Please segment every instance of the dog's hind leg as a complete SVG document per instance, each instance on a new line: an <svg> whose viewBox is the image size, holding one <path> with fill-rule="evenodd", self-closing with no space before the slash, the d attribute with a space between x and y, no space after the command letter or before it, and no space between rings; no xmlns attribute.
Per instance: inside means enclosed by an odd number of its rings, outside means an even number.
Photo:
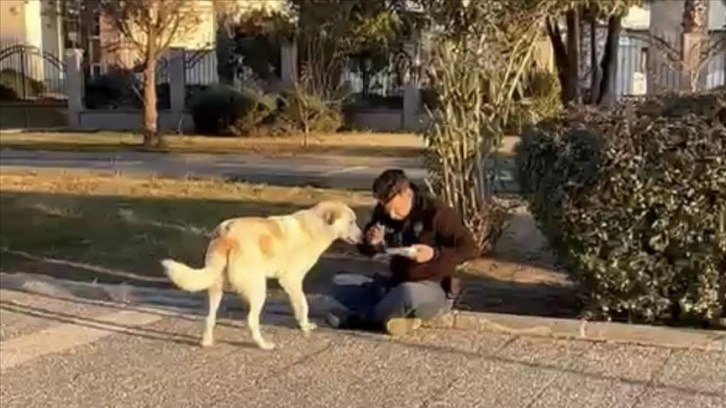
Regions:
<svg viewBox="0 0 726 408"><path fill-rule="evenodd" d="M306 334L315 329L317 325L309 321L309 309L306 297L303 290L303 280L297 276L291 277L286 276L278 281L288 296L294 312L295 317L301 330Z"/></svg>
<svg viewBox="0 0 726 408"><path fill-rule="evenodd" d="M253 339L257 346L265 350L271 350L275 347L274 343L267 342L263 339L260 328L260 318L266 298L266 275L263 273L246 273L242 275L238 273L232 273L229 278L243 276L243 279L238 279L232 282L235 288L248 304L247 324Z"/></svg>
<svg viewBox="0 0 726 408"><path fill-rule="evenodd" d="M223 281L221 278L218 283L216 283L208 289L208 314L205 320L205 326L201 344L204 348L213 345L214 342L213 335L214 328L216 324L216 317L223 295Z"/></svg>

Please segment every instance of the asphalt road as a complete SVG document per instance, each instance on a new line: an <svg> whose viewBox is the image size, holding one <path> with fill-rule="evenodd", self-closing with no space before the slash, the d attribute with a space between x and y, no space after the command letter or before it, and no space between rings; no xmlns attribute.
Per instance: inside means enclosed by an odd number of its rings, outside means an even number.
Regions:
<svg viewBox="0 0 726 408"><path fill-rule="evenodd" d="M234 180L287 186L296 185L308 185L331 188L368 189L372 180L385 168L394 167L404 168L411 178L421 181L427 175L416 158L395 158L385 157L355 158L355 164L350 164L350 159L340 156L300 156L273 158L254 155L170 154L162 154L131 152L108 153L53 152L19 151L5 149L0 151L0 167L6 168L71 169L139 175L153 175L169 177L221 177ZM508 189L512 177L511 173L505 171L501 177Z"/></svg>
<svg viewBox="0 0 726 408"><path fill-rule="evenodd" d="M217 345L206 349L195 346L203 321L192 309L137 309L113 303L97 303L84 299L61 299L2 289L0 295L0 395L3 408L66 407L372 407L534 407L723 408L726 404L726 354L722 351L698 351L502 335L478 332L426 329L403 339L391 339L377 334L335 331L322 327L306 338L293 328L290 316L266 314L262 333L278 347L268 352L253 348L239 315L225 315L216 331Z"/></svg>

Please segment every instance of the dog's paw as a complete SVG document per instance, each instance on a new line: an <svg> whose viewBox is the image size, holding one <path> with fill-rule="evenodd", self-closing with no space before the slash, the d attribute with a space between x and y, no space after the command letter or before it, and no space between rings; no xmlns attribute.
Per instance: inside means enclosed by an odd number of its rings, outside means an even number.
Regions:
<svg viewBox="0 0 726 408"><path fill-rule="evenodd" d="M308 334L312 331L318 328L317 324L316 324L312 322L308 322L308 323L299 325L301 329L306 335Z"/></svg>
<svg viewBox="0 0 726 408"><path fill-rule="evenodd" d="M274 343L268 342L262 342L257 344L260 349L265 350L272 350L276 347Z"/></svg>
<svg viewBox="0 0 726 408"><path fill-rule="evenodd" d="M203 337L200 343L201 346L206 348L207 347L211 347L214 343L214 341L212 337L205 337L207 336Z"/></svg>

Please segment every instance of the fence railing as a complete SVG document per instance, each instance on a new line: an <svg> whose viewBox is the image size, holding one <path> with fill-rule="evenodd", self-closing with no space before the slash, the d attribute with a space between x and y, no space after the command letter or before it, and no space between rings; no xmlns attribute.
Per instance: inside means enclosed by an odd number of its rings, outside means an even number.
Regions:
<svg viewBox="0 0 726 408"><path fill-rule="evenodd" d="M0 102L46 103L64 103L66 99L65 90L65 67L60 57L35 46L16 41L0 41Z"/></svg>

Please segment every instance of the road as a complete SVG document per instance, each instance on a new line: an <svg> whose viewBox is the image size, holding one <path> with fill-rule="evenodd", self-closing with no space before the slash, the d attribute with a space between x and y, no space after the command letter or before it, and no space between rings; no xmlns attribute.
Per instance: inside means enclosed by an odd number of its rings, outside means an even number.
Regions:
<svg viewBox="0 0 726 408"><path fill-rule="evenodd" d="M265 314L263 332L278 348L270 353L253 348L239 315L224 315L216 331L217 345L206 349L195 346L203 321L193 310L128 306L79 298L64 298L0 289L0 398L3 408L68 407L384 407L538 407L723 408L726 404L726 354L722 351L701 351L505 335L482 332L426 329L402 339L391 339L377 334L335 331L322 327L306 338L293 328L290 316Z"/></svg>
<svg viewBox="0 0 726 408"><path fill-rule="evenodd" d="M24 167L51 169L81 169L100 172L118 172L126 174L145 175L154 174L158 176L177 177L218 177L256 183L264 183L287 186L296 185L309 185L332 188L368 189L372 180L385 168L398 167L405 169L411 178L421 181L427 175L416 158L371 157L364 159L356 156L354 164L348 164L352 159L340 156L316 156L312 155L275 158L253 155L229 154L223 155L201 154L163 154L132 152L106 153L56 152L19 151L3 149L0 153L0 164L3 168ZM506 172L501 176L505 184L512 182L511 172Z"/></svg>

